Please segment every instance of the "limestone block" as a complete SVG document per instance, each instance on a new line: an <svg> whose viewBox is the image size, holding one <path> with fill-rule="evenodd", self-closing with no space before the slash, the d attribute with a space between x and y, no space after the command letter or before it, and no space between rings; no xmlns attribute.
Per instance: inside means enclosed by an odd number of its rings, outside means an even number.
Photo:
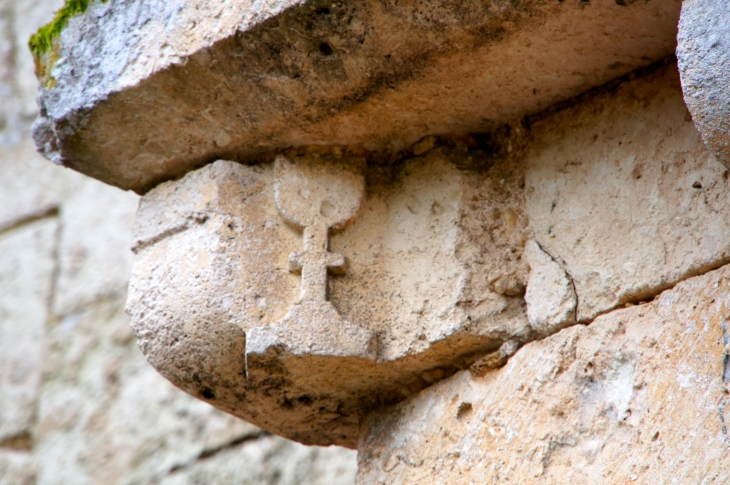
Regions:
<svg viewBox="0 0 730 485"><path fill-rule="evenodd" d="M730 166L730 95L726 81L730 75L730 11L725 3L708 0L691 0L682 2L682 11L679 26L677 54L685 101L695 123L704 141L718 159L726 166Z"/></svg>
<svg viewBox="0 0 730 485"><path fill-rule="evenodd" d="M726 267L682 282L650 303L616 311L597 318L590 326L575 325L540 341L525 344L503 368L477 378L464 371L433 386L405 402L373 413L365 420L358 446L358 484L470 483L557 484L690 483L730 483L727 420L727 334L730 305L730 268Z"/></svg>
<svg viewBox="0 0 730 485"><path fill-rule="evenodd" d="M373 155L402 150L429 134L484 132L499 124L529 115L673 53L681 0L645 2L598 0L589 2L529 0L511 2L472 0L459 2L458 9L448 0L426 3L362 0L336 3L313 0L207 2L202 0L92 2L86 13L70 19L50 51L38 56L41 113L33 130L38 148L50 159L111 184L142 193L165 181L220 158L257 162L293 145L359 145Z"/></svg>
<svg viewBox="0 0 730 485"><path fill-rule="evenodd" d="M572 283L561 266L557 263L534 241L530 241L526 246L524 255L530 267L530 274L525 299L527 307L527 315L531 326L542 335L549 335L564 327L575 323L575 313L577 301Z"/></svg>
<svg viewBox="0 0 730 485"><path fill-rule="evenodd" d="M301 485L351 485L355 483L356 467L356 452L336 447L309 447L277 437L267 436L255 441L245 443L237 448L228 449L193 466L173 473L163 479L158 485L193 485L197 484L216 485Z"/></svg>
<svg viewBox="0 0 730 485"><path fill-rule="evenodd" d="M43 334L48 317L55 265L54 260L58 223L52 218L32 223L0 235L0 336L0 427L0 444L22 438L30 433L34 422L39 393L44 353Z"/></svg>
<svg viewBox="0 0 730 485"><path fill-rule="evenodd" d="M681 280L719 266L730 260L730 209L726 195L729 188L728 173L704 146L683 103L676 72L671 64L650 75L622 85L617 91L594 97L544 120L533 127L535 140L526 159L526 205L532 231L541 247L560 263L573 280L578 300L577 318L581 323L627 302L645 300Z"/></svg>
<svg viewBox="0 0 730 485"><path fill-rule="evenodd" d="M44 376L38 411L38 423L35 428L33 452L37 459L38 485L157 484L173 470L189 467L202 458L210 457L238 442L255 439L262 432L252 425L220 412L208 405L177 390L148 365L134 343L134 337L124 310L124 298L117 297L85 306L83 310L69 315L48 329L46 353L43 360ZM254 464L238 463L243 468Z"/></svg>
<svg viewBox="0 0 730 485"><path fill-rule="evenodd" d="M142 198L135 227L135 260L127 308L141 348L153 366L178 387L222 409L273 432L309 444L354 446L360 417L379 404L401 400L497 348L507 340L528 341L536 336L526 320L523 295L528 269L521 256L527 238L521 187L524 173L509 159L480 171L459 169L453 161L458 155L440 147L399 166L367 168L364 179L355 169L357 161L310 156L278 159L276 163L250 167L222 160L154 189Z"/></svg>
<svg viewBox="0 0 730 485"><path fill-rule="evenodd" d="M35 473L33 461L30 453L0 449L0 485L35 485Z"/></svg>
<svg viewBox="0 0 730 485"><path fill-rule="evenodd" d="M134 193L125 192L87 178L77 184L74 191L65 194L59 213L62 226L58 251L59 269L54 305L54 312L59 315L66 315L95 300L113 293L123 292L128 284L133 257L130 247L130 235L139 198Z"/></svg>

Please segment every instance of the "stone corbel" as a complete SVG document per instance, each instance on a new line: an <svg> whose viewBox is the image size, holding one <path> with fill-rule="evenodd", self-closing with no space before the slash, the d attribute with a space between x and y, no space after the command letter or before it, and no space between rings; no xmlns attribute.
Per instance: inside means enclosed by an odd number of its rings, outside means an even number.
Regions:
<svg viewBox="0 0 730 485"><path fill-rule="evenodd" d="M160 185L142 198L136 224L135 260L127 310L147 360L175 385L215 406L279 434L308 444L356 446L360 419L375 407L400 401L493 353L507 341L512 351L539 334L525 312L524 290L528 272L522 253L528 237L521 198L500 196L502 189L520 184L519 172L495 185L487 171L464 169L452 162L458 154L442 147L392 168L367 167L362 159L325 156L278 157L274 163L250 166L224 161L215 162L180 179ZM485 223L495 227L484 233Z"/></svg>
<svg viewBox="0 0 730 485"><path fill-rule="evenodd" d="M361 421L373 409L404 400L465 368L481 373L500 366L524 343L593 317L624 298L612 293L596 307L578 293L559 253L542 243L528 224L524 164L516 162L526 150L525 119L533 120L583 92L666 59L674 50L679 0L570 2L534 0L489 4L482 1L387 2L251 1L209 2L178 0L173 8L151 8L146 0L90 2L86 11L42 31L54 35L35 45L40 114L32 131L38 148L49 160L142 196L135 227L135 259L127 308L142 351L157 370L184 391L272 432L307 444L356 446ZM711 75L694 77L704 58L680 35L687 98L706 140L722 159L727 109L704 93L723 95ZM682 32L716 23L710 15L727 15L721 2L686 0ZM718 108L707 111L719 121L703 122L705 99ZM701 45L710 53L724 40ZM696 10L704 23L690 21Z"/></svg>

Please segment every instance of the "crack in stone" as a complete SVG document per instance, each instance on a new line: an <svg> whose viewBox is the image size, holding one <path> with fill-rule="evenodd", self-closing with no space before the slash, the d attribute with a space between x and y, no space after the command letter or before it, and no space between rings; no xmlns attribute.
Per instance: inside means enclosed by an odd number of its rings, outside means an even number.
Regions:
<svg viewBox="0 0 730 485"><path fill-rule="evenodd" d="M577 321L573 324L555 331L549 334L525 340L522 344L523 347L530 343L542 340L558 333L565 328L569 328L577 324L589 326L596 321L599 317L624 309L626 304L633 304L643 302L647 303L653 301L656 297L665 292L672 290L679 284L692 278L699 277L728 265L724 259L719 265L708 265L702 272L693 272L685 277L678 280L670 286L660 288L649 298L645 297L622 303L623 307L618 305L602 312L589 321L581 322ZM723 356L722 381L726 388L726 395L730 390L730 332L728 332L730 325L729 321L723 321L723 342L725 349ZM504 366L516 351L499 362L499 366L491 366L491 365L476 367L481 360L471 365L475 366L473 372L470 365L470 371L476 375L485 375L490 370L495 370ZM730 432L727 427L724 415L724 409L730 402L730 398L727 397L722 399L719 405L720 411L720 417L723 424L723 433L730 441ZM573 280L566 269L566 274L574 286ZM579 301L578 293L576 291L576 297ZM506 339L502 344L509 343ZM487 357L493 355L488 353ZM552 257L547 251L548 256ZM553 258L554 261L560 261ZM496 352L492 353L496 356Z"/></svg>
<svg viewBox="0 0 730 485"><path fill-rule="evenodd" d="M270 432L260 429L255 432L243 435L213 448L205 449L199 453L197 457L185 463L175 465L169 470L168 474L173 474L179 471L190 467L199 462L210 458L225 451L238 447L248 442L257 440L263 438L273 436Z"/></svg>

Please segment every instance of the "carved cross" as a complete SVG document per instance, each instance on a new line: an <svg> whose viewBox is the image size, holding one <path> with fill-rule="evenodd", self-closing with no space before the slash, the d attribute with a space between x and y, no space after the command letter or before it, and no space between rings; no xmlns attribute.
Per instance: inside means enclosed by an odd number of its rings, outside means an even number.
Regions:
<svg viewBox="0 0 730 485"><path fill-rule="evenodd" d="M304 250L289 255L289 270L302 273L302 288L300 302L325 303L327 299L327 273L343 274L346 270L345 256L329 251L329 230L342 228L356 216L364 198L364 177L362 171L364 161L321 159L305 157L293 160L280 155L276 160L275 169L276 206L280 214L287 222L303 231L304 239Z"/></svg>
<svg viewBox="0 0 730 485"><path fill-rule="evenodd" d="M301 301L327 301L327 274L328 270L336 274L344 274L346 270L346 258L341 254L329 252L328 248L329 238L329 228L325 221L319 221L304 229L304 251L291 253L289 257L289 271L302 274L302 280Z"/></svg>

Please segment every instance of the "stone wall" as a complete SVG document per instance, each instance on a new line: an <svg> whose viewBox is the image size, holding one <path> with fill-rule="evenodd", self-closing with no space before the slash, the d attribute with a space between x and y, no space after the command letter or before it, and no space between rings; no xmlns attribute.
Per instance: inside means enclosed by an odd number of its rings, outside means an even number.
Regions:
<svg viewBox="0 0 730 485"><path fill-rule="evenodd" d="M271 196L292 166L315 174L308 150L294 163L285 156L253 166L220 160L147 192L136 217L134 244L137 253L128 307L143 350L163 374L192 395L182 393L151 368L138 349L124 308L132 263L132 227L139 198L41 160L28 137L36 85L24 40L60 3L0 0L0 377L0 484L57 484L406 483L716 483L730 483L730 398L730 241L729 172L706 148L684 103L676 62L671 57L513 124L499 143L506 153L483 153L454 135L424 137L390 165L373 164L349 178L365 193L359 220L328 237L329 221L296 224ZM304 279L284 267L303 242L296 226L325 228L319 248L349 257L346 274L319 281L334 314L379 338L378 357L338 353L345 338L311 344L313 325L276 334L288 308L305 308L314 323L326 323L324 301L295 297ZM215 410L204 401L306 443L343 443L358 448L357 477L354 451L301 446ZM324 178L309 186L286 185L305 200L332 185ZM337 210L301 201L327 219ZM332 338L343 322L314 336ZM317 147L337 159L342 147ZM354 357L347 366L321 357Z"/></svg>
<svg viewBox="0 0 730 485"><path fill-rule="evenodd" d="M675 63L670 64L607 92L577 100L565 109L532 125L533 141L523 161L526 211L534 238L571 279L577 296L577 320L569 327L524 345L502 369L482 373L473 367L436 384L400 404L371 413L360 429L358 483L416 484L420 483L657 484L730 484L728 388L730 369L728 358L730 211L727 205L728 171L705 147L684 104ZM536 303L549 309L556 288L549 286ZM531 277L527 286L544 285L546 280Z"/></svg>
<svg viewBox="0 0 730 485"><path fill-rule="evenodd" d="M30 125L36 114L35 95L37 83L25 41L62 5L61 0L0 0L0 485L53 484L246 484L353 483L355 472L355 452L338 448L306 447L265 433L253 426L222 413L174 388L147 364L136 345L124 309L131 262L131 228L139 197L62 168L56 167L38 155L30 138Z"/></svg>

